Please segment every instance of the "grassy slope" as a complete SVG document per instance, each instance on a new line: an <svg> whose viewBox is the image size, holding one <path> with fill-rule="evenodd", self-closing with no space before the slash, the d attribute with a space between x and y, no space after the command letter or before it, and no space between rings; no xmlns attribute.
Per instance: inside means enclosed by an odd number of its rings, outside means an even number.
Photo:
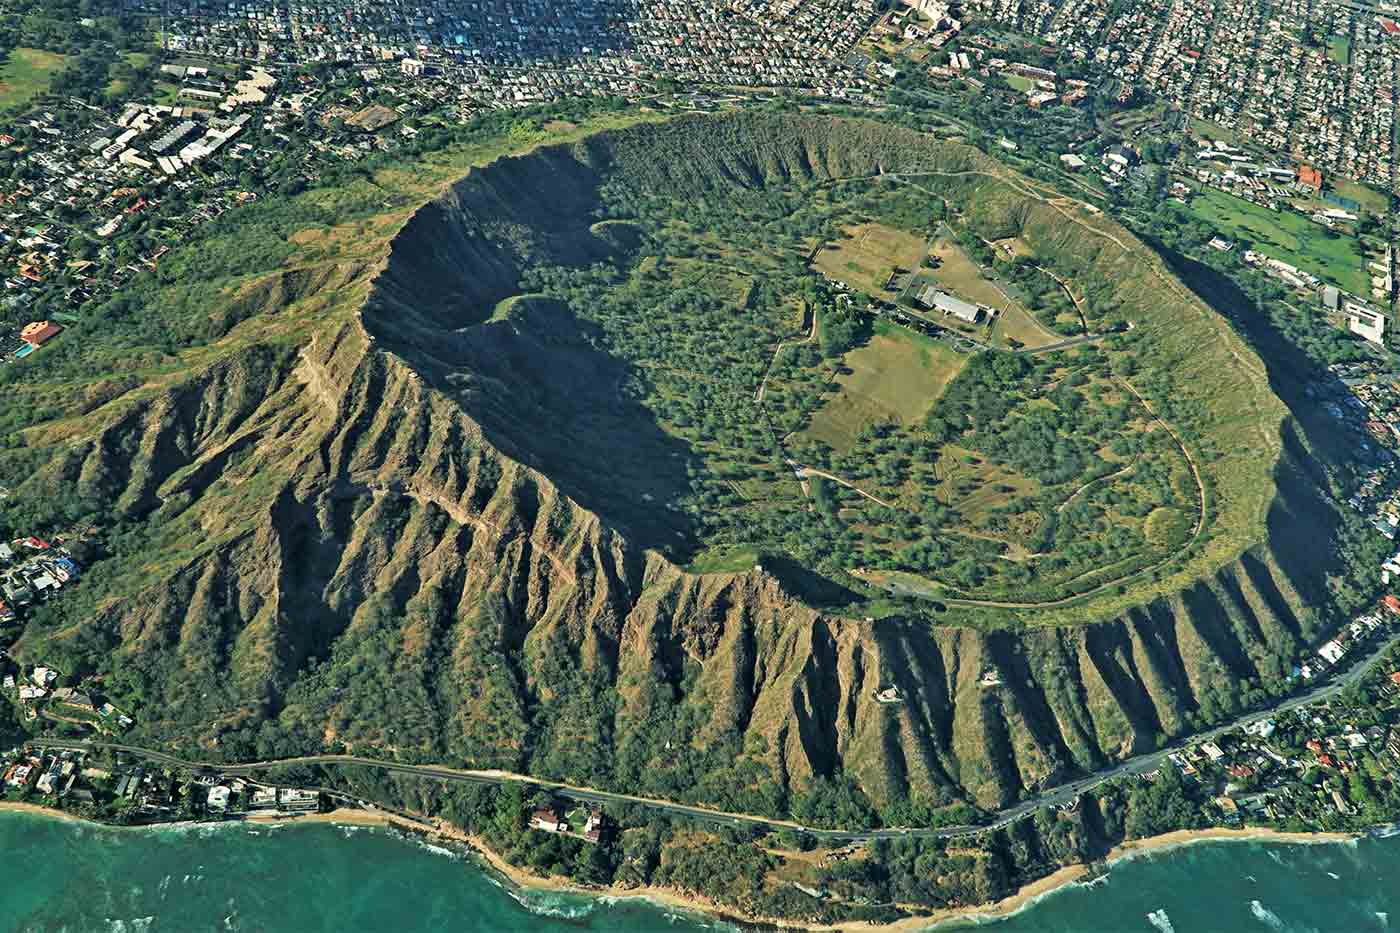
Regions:
<svg viewBox="0 0 1400 933"><path fill-rule="evenodd" d="M37 95L48 90L52 78L63 66L66 60L63 55L33 48L19 47L13 50L0 71L0 108L21 106Z"/></svg>
<svg viewBox="0 0 1400 933"><path fill-rule="evenodd" d="M985 176L961 181L963 203L972 203L984 236L1018 233L1036 252L1076 278L1110 280L1121 311L1134 323L1144 365L1134 384L1160 411L1167 407L1178 413L1174 424L1203 471L1209 487L1207 529L1187 559L1174 562L1159 573L1133 580L1122 594L1113 589L1067 605L1028 612L996 610L958 613L987 621L1014 618L1029 624L1070 624L1118 613L1156 597L1171 595L1267 540L1266 517L1276 494L1274 467L1281 449L1279 427L1287 411L1270 387L1263 363L1222 318L1176 279L1157 255L1110 219L1079 210L1072 201L990 165Z"/></svg>

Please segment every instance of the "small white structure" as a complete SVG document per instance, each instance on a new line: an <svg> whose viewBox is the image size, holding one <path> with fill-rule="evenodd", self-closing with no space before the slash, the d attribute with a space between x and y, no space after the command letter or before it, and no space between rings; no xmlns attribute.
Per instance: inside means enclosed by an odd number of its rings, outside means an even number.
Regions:
<svg viewBox="0 0 1400 933"><path fill-rule="evenodd" d="M902 693L897 686L892 685L876 692L875 697L878 702L888 704L902 703L904 699Z"/></svg>
<svg viewBox="0 0 1400 933"><path fill-rule="evenodd" d="M225 812L228 807L231 792L229 787L218 785L210 788L206 800L207 808L212 812Z"/></svg>

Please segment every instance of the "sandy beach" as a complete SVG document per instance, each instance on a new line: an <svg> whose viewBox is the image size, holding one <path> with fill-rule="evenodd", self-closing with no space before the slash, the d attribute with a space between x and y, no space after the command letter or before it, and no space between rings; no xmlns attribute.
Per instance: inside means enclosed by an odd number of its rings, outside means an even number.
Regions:
<svg viewBox="0 0 1400 933"><path fill-rule="evenodd" d="M33 815L40 815L75 822L86 822L85 818L68 812L36 804L21 802L0 801L0 812L10 812L27 813Z"/></svg>
<svg viewBox="0 0 1400 933"><path fill-rule="evenodd" d="M1284 832L1267 828L1246 828L1234 829L1215 827L1201 830L1183 830L1121 844L1110 851L1104 859L1110 862L1155 850L1178 847L1202 842L1223 840L1262 841L1295 844L1320 844L1342 842L1358 837L1353 833L1319 832L1314 833Z"/></svg>
<svg viewBox="0 0 1400 933"><path fill-rule="evenodd" d="M860 921L823 925L778 918L743 918L710 899L661 888L587 887L560 876L540 877L508 863L477 837L439 819L407 817L381 810L338 809L330 812L298 815L271 813L249 815L247 823L329 824L393 828L453 842L468 848L517 888L578 894L591 897L637 898L682 911L718 917L736 922L815 931L910 933L960 919L1004 917L1024 909L1056 889L1079 881L1091 873L1090 865L1069 865L1026 885L1004 899L983 905L933 910L880 926ZM1109 863L1188 845L1224 841L1266 841L1291 844L1326 844L1356 839L1356 833L1289 833L1266 828L1217 829L1183 830L1125 843L1106 853L1104 861ZM80 822L81 816L31 803L0 802L0 812L18 812Z"/></svg>
<svg viewBox="0 0 1400 933"><path fill-rule="evenodd" d="M1250 828L1232 829L1216 827L1200 830L1182 830L1125 843L1110 850L1103 859L1107 864L1157 851L1162 851L1194 844L1226 840L1245 841L1265 841L1292 844L1320 844L1341 842L1356 838L1354 833L1288 833L1266 828ZM1064 867L1045 877L1025 885L1012 895L991 904L935 911L878 928L889 931L905 931L924 930L942 923L974 917L1004 917L1024 909L1040 898L1059 888L1079 881L1090 873L1090 865L1079 864ZM868 924L840 924L833 928L848 931L873 929Z"/></svg>

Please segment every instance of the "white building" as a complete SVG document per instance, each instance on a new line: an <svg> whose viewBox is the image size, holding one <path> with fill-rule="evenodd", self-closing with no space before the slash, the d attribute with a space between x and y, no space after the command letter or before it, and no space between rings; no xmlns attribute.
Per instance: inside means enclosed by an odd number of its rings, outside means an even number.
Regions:
<svg viewBox="0 0 1400 933"><path fill-rule="evenodd" d="M1317 654L1323 658L1331 664L1336 664L1345 654L1345 650L1337 641L1333 640L1323 645L1318 651Z"/></svg>
<svg viewBox="0 0 1400 933"><path fill-rule="evenodd" d="M1384 344L1383 335L1385 327L1385 319L1383 315L1355 303L1349 303L1345 310L1348 330L1379 346Z"/></svg>

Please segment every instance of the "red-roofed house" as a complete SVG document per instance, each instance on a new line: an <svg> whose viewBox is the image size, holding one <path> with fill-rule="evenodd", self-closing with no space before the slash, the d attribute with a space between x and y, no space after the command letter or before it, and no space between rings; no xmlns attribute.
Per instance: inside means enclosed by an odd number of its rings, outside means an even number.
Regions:
<svg viewBox="0 0 1400 933"><path fill-rule="evenodd" d="M1391 682L1397 686L1400 686L1400 671L1397 671L1390 674L1390 678Z"/></svg>
<svg viewBox="0 0 1400 933"><path fill-rule="evenodd" d="M28 323L20 332L21 339L35 347L40 346L62 330L62 326L45 320Z"/></svg>
<svg viewBox="0 0 1400 933"><path fill-rule="evenodd" d="M1386 608L1395 613L1400 614L1400 599L1391 594L1387 594L1382 601Z"/></svg>
<svg viewBox="0 0 1400 933"><path fill-rule="evenodd" d="M1387 35L1391 36L1400 35L1400 25L1393 21L1382 18L1379 21L1382 28Z"/></svg>
<svg viewBox="0 0 1400 933"><path fill-rule="evenodd" d="M1316 191L1321 192L1323 185L1323 175L1321 171L1307 164L1304 164L1299 167L1297 175L1297 180L1302 184L1312 188Z"/></svg>

